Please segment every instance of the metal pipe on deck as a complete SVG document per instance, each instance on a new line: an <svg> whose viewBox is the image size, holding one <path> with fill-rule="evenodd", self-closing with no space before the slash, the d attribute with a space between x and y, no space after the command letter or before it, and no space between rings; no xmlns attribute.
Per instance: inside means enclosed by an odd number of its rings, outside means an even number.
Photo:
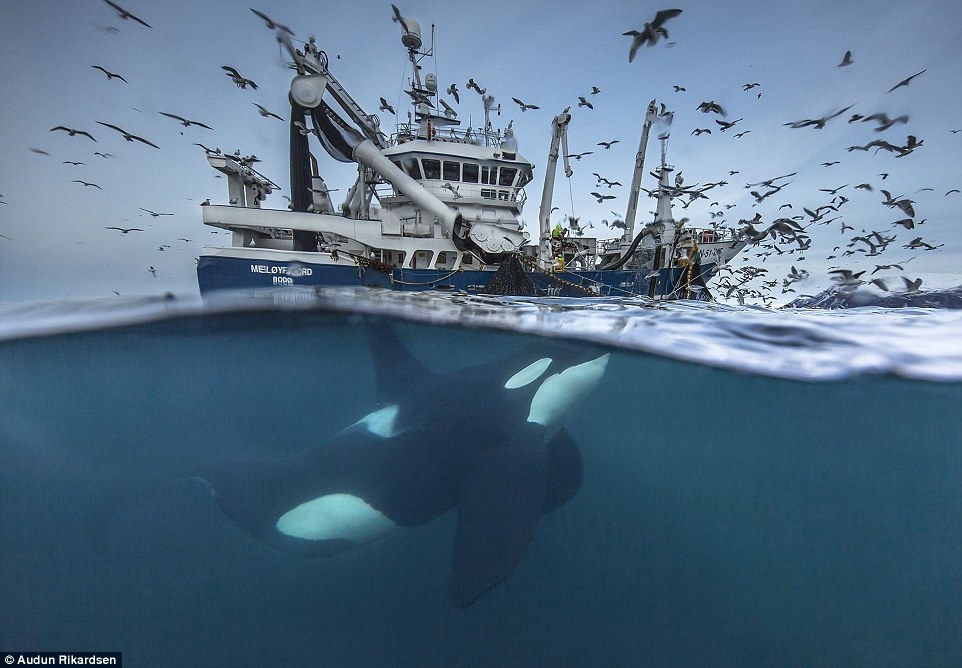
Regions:
<svg viewBox="0 0 962 668"><path fill-rule="evenodd" d="M387 158L381 152L370 140L364 139L354 147L353 158L359 163L373 170L388 181L407 197L420 209L438 220L452 239L459 250L467 250L471 245L467 238L467 228L464 224L461 214L450 208Z"/></svg>

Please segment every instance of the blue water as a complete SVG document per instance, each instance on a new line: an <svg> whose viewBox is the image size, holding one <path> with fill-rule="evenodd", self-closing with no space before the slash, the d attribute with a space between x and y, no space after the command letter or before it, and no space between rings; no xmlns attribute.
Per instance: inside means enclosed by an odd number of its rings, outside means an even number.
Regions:
<svg viewBox="0 0 962 668"><path fill-rule="evenodd" d="M962 665L962 344L959 312L923 309L773 312L690 303L657 308L643 302L502 301L334 292L322 300L206 307L163 300L48 305L6 311L0 330L0 650L121 650L129 665L339 666ZM375 378L364 327L388 321L412 352L437 372L470 365L561 336L584 346L606 345L613 353L602 385L571 413L566 424L584 459L584 484L572 501L543 518L519 565L507 580L465 611L450 607L445 594L454 527L454 515L335 557L300 560L254 539L222 516L204 485L181 477L204 462L282 457L316 444L372 410ZM101 543L91 536L91 517L120 498ZM447 398L439 396L423 410L443 413ZM477 396L479 420L498 420Z"/></svg>

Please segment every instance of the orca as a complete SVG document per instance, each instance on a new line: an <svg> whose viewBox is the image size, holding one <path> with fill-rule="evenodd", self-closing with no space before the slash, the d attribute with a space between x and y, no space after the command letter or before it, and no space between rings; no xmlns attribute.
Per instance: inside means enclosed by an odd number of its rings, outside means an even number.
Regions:
<svg viewBox="0 0 962 668"><path fill-rule="evenodd" d="M400 528L420 526L456 509L457 519L448 589L449 600L455 607L466 608L506 578L520 560L543 514L553 511L572 498L581 486L582 462L579 449L564 427L565 416L602 380L610 355L590 346L550 343L494 361L440 374L430 371L403 346L388 325L369 325L376 382L376 409L319 445L276 461L226 462L203 474L222 513L253 536L301 558L336 554Z"/></svg>

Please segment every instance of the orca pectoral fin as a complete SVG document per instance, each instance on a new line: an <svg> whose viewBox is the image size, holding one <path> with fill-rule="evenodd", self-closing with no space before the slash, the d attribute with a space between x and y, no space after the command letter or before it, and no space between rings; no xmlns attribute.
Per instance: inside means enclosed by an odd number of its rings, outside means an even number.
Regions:
<svg viewBox="0 0 962 668"><path fill-rule="evenodd" d="M562 428L546 445L545 477L546 483L546 491L542 510L545 514L554 511L575 496L581 485L583 473L583 466L580 452L576 444L566 429Z"/></svg>
<svg viewBox="0 0 962 668"><path fill-rule="evenodd" d="M523 441L519 438L487 452L467 477L458 505L458 519L449 585L449 599L455 607L466 608L508 576L519 561L540 520L545 499L545 453L540 432L532 438L529 429Z"/></svg>

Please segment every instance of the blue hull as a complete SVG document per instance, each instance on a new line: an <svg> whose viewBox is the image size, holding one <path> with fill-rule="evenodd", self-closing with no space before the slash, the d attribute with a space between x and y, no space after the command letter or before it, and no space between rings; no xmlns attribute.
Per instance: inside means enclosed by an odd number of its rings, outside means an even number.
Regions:
<svg viewBox="0 0 962 668"><path fill-rule="evenodd" d="M468 270L407 269L395 268L389 273L378 269L358 267L352 264L336 265L213 256L201 256L197 269L200 294L221 290L316 286L341 286L376 287L407 291L444 290L483 293L486 285L496 273L492 271ZM577 297L594 296L634 296L667 297L685 280L684 268L661 269L656 279L648 277L648 271L620 270L565 271L555 273L527 272L535 285L545 296ZM675 296L681 298L706 298L701 290L690 292L682 288ZM715 273L715 265L702 265L702 277L705 282Z"/></svg>

